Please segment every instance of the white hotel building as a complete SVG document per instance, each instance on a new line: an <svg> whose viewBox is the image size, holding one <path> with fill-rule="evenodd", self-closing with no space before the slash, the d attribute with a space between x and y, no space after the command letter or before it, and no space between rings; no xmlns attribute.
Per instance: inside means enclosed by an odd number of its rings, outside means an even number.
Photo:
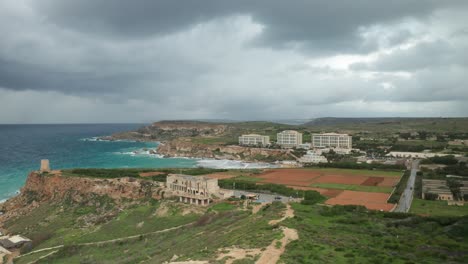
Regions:
<svg viewBox="0 0 468 264"><path fill-rule="evenodd" d="M239 137L239 145L260 145L265 146L270 144L270 140L269 136L265 136L256 134L246 134L248 135L243 135Z"/></svg>
<svg viewBox="0 0 468 264"><path fill-rule="evenodd" d="M301 144L302 144L302 133L297 132L297 131L290 130L286 130L277 134L277 144L283 147L288 148L296 147Z"/></svg>
<svg viewBox="0 0 468 264"><path fill-rule="evenodd" d="M327 133L323 133L325 134L313 134L312 137L312 144L314 148L334 148L351 149L352 147L352 137L347 134Z"/></svg>

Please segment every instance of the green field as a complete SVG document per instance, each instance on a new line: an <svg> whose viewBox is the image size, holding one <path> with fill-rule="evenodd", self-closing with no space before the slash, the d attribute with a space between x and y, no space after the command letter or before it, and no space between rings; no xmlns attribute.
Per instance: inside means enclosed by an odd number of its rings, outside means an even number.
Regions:
<svg viewBox="0 0 468 264"><path fill-rule="evenodd" d="M286 226L297 229L299 233L299 240L294 241L287 245L285 253L281 257L280 262L289 264L304 263L403 263L468 263L468 231L466 227L468 223L468 218L460 219L450 219L426 218L405 214L389 213L373 211L367 212L365 209L353 206L338 206L332 207L306 206L299 204L293 204L296 216L285 221Z"/></svg>
<svg viewBox="0 0 468 264"><path fill-rule="evenodd" d="M354 185L346 184L326 183L316 183L309 186L314 187L328 189L332 189L347 190L365 192L390 193L391 193L393 189L393 188L389 187L375 186L370 186Z"/></svg>
<svg viewBox="0 0 468 264"><path fill-rule="evenodd" d="M364 176L385 177L401 177L403 173L404 172L398 171L374 170L349 169L327 168L304 168L304 170L312 170L329 174L333 174L342 175L346 174L351 176L355 175Z"/></svg>
<svg viewBox="0 0 468 264"><path fill-rule="evenodd" d="M413 201L410 210L411 213L419 214L423 215L442 216L464 216L468 215L468 205L461 206L451 205L449 206L446 201L432 201L420 199L413 199Z"/></svg>
<svg viewBox="0 0 468 264"><path fill-rule="evenodd" d="M269 220L280 218L284 208L284 204L276 203L265 208L254 215L247 211L239 210L238 206L219 204L213 206L213 211L199 216L195 219L190 215L174 214L180 221L170 225L175 226L182 223L195 221L193 225L161 233L142 235L130 239L97 245L79 245L84 241L102 241L114 237L119 237L144 231L134 227L144 220L152 219L147 224L153 229L161 230L168 227L164 222L164 218L154 215L157 205L138 206L99 228L79 230L74 227L61 227L72 234L88 231L88 237L76 236L70 235L65 247L59 249L57 253L45 259L40 260L36 263L138 263L144 261L151 263L160 263L171 260L174 255L178 256L178 262L190 259L206 260L214 264L219 249L236 245L241 248L263 248L281 236L281 230L268 224ZM43 251L29 256L16 259L14 263L28 263L46 254ZM54 236L50 238L58 242L59 238Z"/></svg>

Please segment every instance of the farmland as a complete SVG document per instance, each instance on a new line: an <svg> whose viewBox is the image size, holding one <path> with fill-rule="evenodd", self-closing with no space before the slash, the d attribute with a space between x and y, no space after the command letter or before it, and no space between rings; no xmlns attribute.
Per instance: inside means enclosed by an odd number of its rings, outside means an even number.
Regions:
<svg viewBox="0 0 468 264"><path fill-rule="evenodd" d="M232 179L241 182L255 182L258 184L278 184L283 185L300 190L314 190L329 198L326 202L328 204L339 204L344 205L348 204L361 205L365 206L370 209L390 211L394 204L386 203L394 187L400 179L402 172L394 171L362 170L324 168L307 168L305 169L278 169L266 170L262 173L238 176L232 175ZM239 184L236 186L243 186Z"/></svg>

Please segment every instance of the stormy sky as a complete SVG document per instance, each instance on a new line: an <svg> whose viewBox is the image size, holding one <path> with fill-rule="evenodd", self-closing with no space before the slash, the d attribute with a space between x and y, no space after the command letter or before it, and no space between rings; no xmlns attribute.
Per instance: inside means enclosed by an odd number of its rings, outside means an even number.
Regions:
<svg viewBox="0 0 468 264"><path fill-rule="evenodd" d="M316 1L244 0L168 1L144 0L0 0L0 123L75 123L98 122L146 122L164 119L214 119L263 120L333 116L344 117L398 116L468 116L468 1L412 0L382 1L368 0Z"/></svg>

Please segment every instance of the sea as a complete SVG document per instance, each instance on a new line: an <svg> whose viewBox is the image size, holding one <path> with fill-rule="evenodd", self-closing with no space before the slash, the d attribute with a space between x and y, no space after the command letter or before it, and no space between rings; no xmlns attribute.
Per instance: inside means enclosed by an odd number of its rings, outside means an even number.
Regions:
<svg viewBox="0 0 468 264"><path fill-rule="evenodd" d="M98 138L118 132L135 130L146 124L72 124L14 125L0 125L0 203L17 194L24 184L29 172L40 168L40 159L49 159L51 169L82 168L160 168L169 167L174 168L185 167L234 168L257 168L274 167L274 165L263 163L247 163L239 161L184 158L165 158L158 154L154 154L152 150L157 148L159 142L113 141L102 141Z"/></svg>

